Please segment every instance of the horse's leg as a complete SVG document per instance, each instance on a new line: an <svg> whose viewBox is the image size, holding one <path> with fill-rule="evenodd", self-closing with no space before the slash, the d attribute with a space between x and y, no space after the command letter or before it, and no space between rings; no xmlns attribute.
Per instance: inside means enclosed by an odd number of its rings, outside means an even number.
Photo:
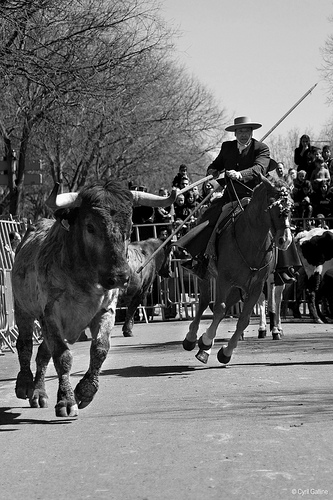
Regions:
<svg viewBox="0 0 333 500"><path fill-rule="evenodd" d="M246 296L243 306L243 308L237 323L235 332L230 339L226 346L222 346L218 353L217 357L220 362L226 364L230 361L233 351L237 346L238 342L242 335L245 330L249 324L252 311L260 295L262 288L262 283L260 283L250 290Z"/></svg>
<svg viewBox="0 0 333 500"><path fill-rule="evenodd" d="M193 320L190 324L188 333L187 333L182 345L185 350L190 351L194 349L196 345L197 338L197 334L202 316L204 312L207 308L209 304L210 300L210 279L206 279L199 282L199 291L200 293L199 298L199 302L197 310L195 316Z"/></svg>
<svg viewBox="0 0 333 500"><path fill-rule="evenodd" d="M206 364L210 355L218 326L224 317L227 311L240 300L240 293L238 289L232 289L229 294L230 285L222 285L227 282L224 279L219 281L216 296L216 298L213 309L213 321L201 337L200 337L198 342L199 350L196 356L198 360Z"/></svg>
<svg viewBox="0 0 333 500"><path fill-rule="evenodd" d="M285 288L285 285L275 285L274 292L275 319L274 324L272 330L272 336L273 340L280 340L283 334L281 322L281 307L283 292Z"/></svg>
<svg viewBox="0 0 333 500"><path fill-rule="evenodd" d="M261 293L258 300L257 305L259 309L259 319L258 334L258 338L265 338L266 336L267 331L266 314L266 301L264 292L261 292Z"/></svg>
<svg viewBox="0 0 333 500"><path fill-rule="evenodd" d="M34 388L33 375L31 369L31 360L33 349L33 332L34 318L27 315L16 305L15 308L15 314L17 327L19 332L16 344L18 355L20 370L17 376L15 391L17 398L24 399L28 398L30 399L33 393Z"/></svg>

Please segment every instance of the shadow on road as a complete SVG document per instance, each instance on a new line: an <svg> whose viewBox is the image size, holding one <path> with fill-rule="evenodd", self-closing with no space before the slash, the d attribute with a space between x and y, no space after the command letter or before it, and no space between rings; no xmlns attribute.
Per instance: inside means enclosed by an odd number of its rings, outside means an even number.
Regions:
<svg viewBox="0 0 333 500"><path fill-rule="evenodd" d="M2 426L15 427L18 425L51 425L55 424L60 425L73 423L73 419L59 419L55 420L33 419L21 418L22 413L16 412L12 412L13 408L9 407L0 407L0 432L10 432L18 429L12 428L1 428Z"/></svg>
<svg viewBox="0 0 333 500"><path fill-rule="evenodd" d="M171 365L165 366L161 365L155 366L143 366L140 365L136 366L130 366L122 368L102 370L101 375L103 376L114 375L120 377L130 378L143 377L175 376L178 376L187 373L193 372L197 370L197 367L192 367L184 365Z"/></svg>

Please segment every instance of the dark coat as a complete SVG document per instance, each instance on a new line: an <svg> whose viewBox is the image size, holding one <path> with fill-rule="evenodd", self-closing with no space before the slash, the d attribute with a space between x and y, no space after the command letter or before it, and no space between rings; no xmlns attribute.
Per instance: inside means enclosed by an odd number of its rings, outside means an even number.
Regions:
<svg viewBox="0 0 333 500"><path fill-rule="evenodd" d="M221 172L225 170L235 170L242 173L242 183L246 183L246 187L236 181L234 184L237 194L240 198L250 196L252 191L246 188L247 185L252 190L260 181L259 173L264 176L268 173L268 169L270 158L269 148L265 144L252 138L251 144L244 150L240 153L237 146L237 140L223 142L219 155L211 164L208 169L215 169ZM235 200L235 196L230 188L228 178L226 178L226 182L227 186L226 195L229 199L225 199L224 202ZM229 191L230 196L227 195Z"/></svg>

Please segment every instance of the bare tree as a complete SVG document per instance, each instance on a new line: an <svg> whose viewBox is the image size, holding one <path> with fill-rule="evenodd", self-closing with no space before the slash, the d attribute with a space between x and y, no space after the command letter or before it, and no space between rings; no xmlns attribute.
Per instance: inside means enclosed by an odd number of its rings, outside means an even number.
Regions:
<svg viewBox="0 0 333 500"><path fill-rule="evenodd" d="M18 153L18 165L16 183L11 190L11 213L17 214L23 189L26 160L30 152L29 148L36 130L41 130L44 123L57 128L59 115L70 111L72 116L82 111L82 101L87 106L91 100L96 108L96 101L120 95L126 91L126 80L123 76L134 67L140 57L167 40L167 34L162 23L158 23L153 2L125 0L121 2L104 0L85 0L63 1L47 0L38 2L10 0L0 5L1 26L0 31L0 79L3 90L2 115L6 117L3 123L5 131Z"/></svg>

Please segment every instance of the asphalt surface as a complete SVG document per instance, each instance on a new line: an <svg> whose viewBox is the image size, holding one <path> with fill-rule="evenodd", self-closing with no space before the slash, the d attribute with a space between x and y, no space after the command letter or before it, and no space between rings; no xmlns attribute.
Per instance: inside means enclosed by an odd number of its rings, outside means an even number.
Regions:
<svg viewBox="0 0 333 500"><path fill-rule="evenodd" d="M240 343L228 366L220 365L215 356L220 346L233 332L235 320L227 320L220 326L215 346L207 366L198 362L192 352L183 351L181 343L189 327L186 321L142 323L134 326L134 338L124 338L118 325L112 332L112 347L100 377L100 388L92 404L80 412L78 419L60 419L55 417L57 382L53 365L48 368L47 386L50 402L47 409L31 409L27 401L16 399L14 392L18 363L16 354L8 352L0 358L0 465L0 500L60 500L99 499L132 500L273 499L312 498L333 499L333 416L332 375L333 361L333 326L308 323L285 323L283 340L257 339L257 325L255 319L246 332L246 340ZM72 382L74 387L88 367L90 341L75 344L72 348L74 359ZM210 321L204 319L201 332Z"/></svg>

